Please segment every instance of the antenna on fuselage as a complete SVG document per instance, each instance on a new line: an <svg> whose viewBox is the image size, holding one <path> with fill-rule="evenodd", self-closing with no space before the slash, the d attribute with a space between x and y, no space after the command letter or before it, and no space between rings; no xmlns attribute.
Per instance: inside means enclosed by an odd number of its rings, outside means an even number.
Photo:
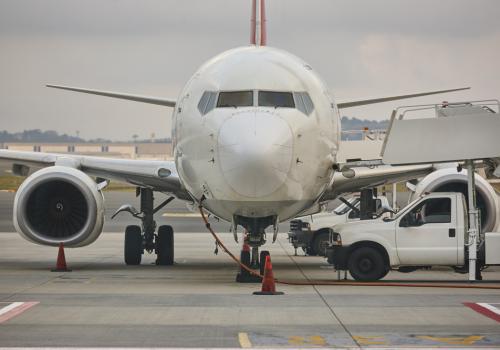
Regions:
<svg viewBox="0 0 500 350"><path fill-rule="evenodd" d="M250 41L252 45L261 46L265 46L267 41L266 23L265 6L265 0L252 0L252 7L251 30L251 34Z"/></svg>

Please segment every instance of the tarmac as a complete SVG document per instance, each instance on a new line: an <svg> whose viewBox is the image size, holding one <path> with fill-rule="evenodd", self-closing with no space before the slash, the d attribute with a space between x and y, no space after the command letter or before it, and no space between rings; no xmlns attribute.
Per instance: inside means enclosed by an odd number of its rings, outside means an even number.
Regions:
<svg viewBox="0 0 500 350"><path fill-rule="evenodd" d="M427 347L500 348L500 317L495 318L495 309L500 316L500 290L406 287L344 286L297 286L278 284L277 289L286 293L280 296L260 296L251 294L260 288L260 284L239 284L235 282L237 267L222 251L215 255L213 238L206 232L200 219L179 207L167 208L167 212L178 212L177 216L163 216L158 219L181 227L175 236L175 266L155 266L153 255L145 255L141 266L125 266L123 259L123 225L133 221L124 216L116 223L107 223L103 234L93 245L77 249L66 249L66 257L71 272L51 272L56 260L57 248L38 246L26 241L8 228L9 201L12 194L1 193L0 198L0 226L5 232L0 233L0 347L128 347L147 348L158 347L289 348L364 348ZM275 277L299 281L318 280L336 280L337 275L322 257L295 256L286 236L287 225L283 225L276 243L265 246L271 253ZM423 281L451 283L465 281L467 277L445 269L408 273L390 272L385 281ZM500 285L500 268L489 268L482 273L486 283L472 285L489 286ZM231 250L237 253L240 247L226 229L220 236ZM125 197L134 198L131 194L110 194L108 204L113 208ZM214 222L222 231L227 225Z"/></svg>

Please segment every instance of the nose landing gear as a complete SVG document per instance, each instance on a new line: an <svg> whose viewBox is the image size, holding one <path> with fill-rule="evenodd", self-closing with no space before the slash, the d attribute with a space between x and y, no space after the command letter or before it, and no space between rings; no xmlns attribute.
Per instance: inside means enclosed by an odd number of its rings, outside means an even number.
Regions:
<svg viewBox="0 0 500 350"><path fill-rule="evenodd" d="M259 255L259 247L266 243L266 236L265 229L271 225L275 228L273 238L273 243L276 239L277 231L277 216L272 216L257 218L252 218L240 216L235 216L234 221L234 231L238 225L243 226L248 233L245 236L240 261L249 268L254 269L259 269L261 277L264 273L266 257L270 255L269 251L261 251ZM261 282L263 279L253 275L246 270L241 268L236 278L236 281L242 283L248 283Z"/></svg>
<svg viewBox="0 0 500 350"><path fill-rule="evenodd" d="M117 210L110 219L113 219L119 212L128 212L134 217L141 220L142 226L134 225L127 226L125 233L124 256L126 265L140 265L144 251L150 253L155 252L157 256L156 265L173 265L174 261L174 243L173 228L168 225L163 225L158 228L158 232L156 234L156 223L154 219L154 215L174 199L174 197L170 197L155 208L154 201L153 190L146 188L137 188L136 196L140 196L141 207L139 211L130 205L124 205Z"/></svg>
<svg viewBox="0 0 500 350"><path fill-rule="evenodd" d="M265 266L266 256L270 255L269 251L264 250L259 253L259 247L266 242L263 231L260 235L247 234L243 240L243 245L240 257L240 262L247 267L253 269L259 269L260 275L263 275ZM262 278L249 273L246 269L241 268L236 277L236 281L240 283L262 283ZM251 246L251 250L250 252L249 246Z"/></svg>

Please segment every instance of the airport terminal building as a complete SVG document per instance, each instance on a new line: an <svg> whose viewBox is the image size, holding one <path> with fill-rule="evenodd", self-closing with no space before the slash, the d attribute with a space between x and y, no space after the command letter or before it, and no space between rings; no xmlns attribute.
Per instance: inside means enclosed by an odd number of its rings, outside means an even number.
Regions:
<svg viewBox="0 0 500 350"><path fill-rule="evenodd" d="M7 142L5 143L0 143L0 148L17 151L28 151L54 153L68 153L95 156L131 159L146 159L167 160L172 159L172 143L158 143L154 142L140 143L49 143L39 143L35 142L31 143Z"/></svg>

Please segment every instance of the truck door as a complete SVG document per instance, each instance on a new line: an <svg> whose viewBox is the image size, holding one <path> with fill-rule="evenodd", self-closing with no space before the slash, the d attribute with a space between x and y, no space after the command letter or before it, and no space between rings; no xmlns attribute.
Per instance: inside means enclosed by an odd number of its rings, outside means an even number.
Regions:
<svg viewBox="0 0 500 350"><path fill-rule="evenodd" d="M398 256L402 265L456 265L458 262L457 252L458 236L456 221L456 202L452 201L450 197L436 197L425 199L419 203L407 213L399 219L399 223L396 227L396 239Z"/></svg>

